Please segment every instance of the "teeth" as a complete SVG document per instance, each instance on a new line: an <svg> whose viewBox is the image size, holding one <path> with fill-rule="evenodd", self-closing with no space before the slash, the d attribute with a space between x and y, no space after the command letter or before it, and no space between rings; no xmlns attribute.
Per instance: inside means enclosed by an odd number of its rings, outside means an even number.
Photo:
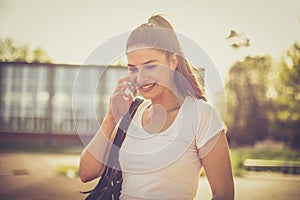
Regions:
<svg viewBox="0 0 300 200"><path fill-rule="evenodd" d="M155 84L149 84L141 86L142 88L147 89L153 86Z"/></svg>

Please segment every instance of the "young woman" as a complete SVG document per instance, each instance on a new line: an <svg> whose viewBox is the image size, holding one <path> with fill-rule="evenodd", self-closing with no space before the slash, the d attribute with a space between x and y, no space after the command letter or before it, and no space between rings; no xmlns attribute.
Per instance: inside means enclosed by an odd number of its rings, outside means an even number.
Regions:
<svg viewBox="0 0 300 200"><path fill-rule="evenodd" d="M86 182L101 176L104 169L105 158L110 146L108 138L113 139L115 135L117 124L127 110L133 100L128 91L138 92L146 99L139 107L132 121L120 150L119 160L122 171L123 181L120 199L194 199L196 194L201 170L203 166L210 185L213 199L234 199L234 186L228 146L225 134L226 130L217 113L207 102L189 64L185 58L174 30L168 21L160 15L154 15L145 23L133 30L128 39L126 46L129 75L119 79L115 90L110 99L110 106L98 132L82 153L80 163L79 175L82 181Z"/></svg>

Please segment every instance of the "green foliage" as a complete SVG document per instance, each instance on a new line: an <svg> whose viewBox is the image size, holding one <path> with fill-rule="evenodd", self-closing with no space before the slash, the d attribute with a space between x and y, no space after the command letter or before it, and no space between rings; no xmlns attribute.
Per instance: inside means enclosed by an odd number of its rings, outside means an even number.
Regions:
<svg viewBox="0 0 300 200"><path fill-rule="evenodd" d="M31 50L28 44L16 44L12 39L8 38L0 38L0 61L5 62L29 62L27 63L33 62L48 63L52 62L52 60L48 54L40 47L35 48L37 49Z"/></svg>
<svg viewBox="0 0 300 200"><path fill-rule="evenodd" d="M300 44L296 43L292 45L282 57L279 67L279 77L278 81L276 85L276 89L279 97L275 99L274 103L277 112L275 122L274 137L287 141L292 147L300 149L300 131L299 133L300 125Z"/></svg>
<svg viewBox="0 0 300 200"><path fill-rule="evenodd" d="M286 142L293 148L300 149L300 57L300 45L296 43L290 47L282 57L280 63L275 63L270 56L266 56L246 57L243 61L234 63L230 70L226 86L226 95L227 99L226 103L227 111L226 122L228 126L229 133L229 137L231 144L244 145L252 145L257 141L267 137Z"/></svg>
<svg viewBox="0 0 300 200"><path fill-rule="evenodd" d="M226 85L226 96L227 100L226 103L227 113L226 120L229 130L229 135L231 143L235 143L239 145L243 145L254 144L256 140L260 140L268 136L268 117L272 111L271 108L270 99L267 98L266 94L268 90L270 81L268 78L271 71L272 61L271 57L267 56L262 57L258 56L256 57L246 57L244 61L235 63L231 68L229 72L229 76Z"/></svg>
<svg viewBox="0 0 300 200"><path fill-rule="evenodd" d="M242 47L249 47L250 45L250 39L243 33L238 33L234 30L231 30L229 35L225 38L231 43L230 46L235 50L237 50Z"/></svg>

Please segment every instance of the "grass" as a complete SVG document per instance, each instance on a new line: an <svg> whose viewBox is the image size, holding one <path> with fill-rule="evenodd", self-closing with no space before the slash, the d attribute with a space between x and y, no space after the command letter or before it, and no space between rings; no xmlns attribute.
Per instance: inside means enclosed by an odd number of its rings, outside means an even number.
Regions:
<svg viewBox="0 0 300 200"><path fill-rule="evenodd" d="M45 153L64 154L80 154L83 148L83 146L81 145L66 145L64 146L60 145L54 146L56 145L49 145L39 144L41 145L35 144L36 145L22 144L15 145L9 144L1 144L0 147L0 152L13 152L18 153L18 152L37 153Z"/></svg>
<svg viewBox="0 0 300 200"><path fill-rule="evenodd" d="M66 176L72 179L77 177L78 175L78 165L61 165L57 167L56 172L57 175Z"/></svg>
<svg viewBox="0 0 300 200"><path fill-rule="evenodd" d="M243 176L244 171L243 168L243 163L245 159L258 159L277 160L282 160L287 161L285 160L296 161L300 161L300 152L298 151L287 148L276 148L268 147L260 148L246 147L242 147L240 148L232 148L231 151L231 157L233 172L235 176Z"/></svg>
<svg viewBox="0 0 300 200"><path fill-rule="evenodd" d="M245 171L243 168L243 163L245 159L258 159L277 160L281 160L300 161L300 151L294 150L284 147L280 148L274 147L271 144L267 146L258 148L256 147L246 147L232 148L230 149L233 172L235 176L242 176ZM0 152L23 152L46 153L69 154L74 154L79 155L82 150L83 146L50 146L34 145L36 146L28 145L19 145L17 146L0 144ZM66 165L61 165L56 169L56 174L61 175L66 175L71 178L78 175L78 166Z"/></svg>
<svg viewBox="0 0 300 200"><path fill-rule="evenodd" d="M231 159L234 176L242 176L246 172L243 168L243 163L245 159L258 159L277 160L281 160L300 161L300 152L292 149L286 148L281 149L268 147L262 148L245 147L242 147L238 148L231 148L230 152L231 154ZM66 165L62 165L57 168L56 173L59 175L63 175L67 176L71 178L75 175L76 177L78 174L78 166ZM205 176L205 172L201 175Z"/></svg>

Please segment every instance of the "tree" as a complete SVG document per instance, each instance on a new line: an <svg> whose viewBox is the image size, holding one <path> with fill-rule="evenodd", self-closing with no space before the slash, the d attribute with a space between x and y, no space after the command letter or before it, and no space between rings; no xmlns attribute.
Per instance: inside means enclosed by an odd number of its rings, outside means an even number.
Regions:
<svg viewBox="0 0 300 200"><path fill-rule="evenodd" d="M276 124L274 132L274 136L278 139L287 141L290 146L294 148L300 148L300 90L300 46L298 43L294 43L286 52L282 57L279 68L279 75L276 87L276 90L279 96L275 99L276 115Z"/></svg>
<svg viewBox="0 0 300 200"><path fill-rule="evenodd" d="M237 33L236 31L232 30L231 30L229 35L225 38L231 43L230 46L236 51L237 51L242 47L249 47L250 45L250 39L243 33Z"/></svg>
<svg viewBox="0 0 300 200"><path fill-rule="evenodd" d="M260 140L268 136L269 122L268 118L272 110L270 100L266 94L269 87L269 82L268 78L271 71L272 63L272 58L269 56L260 56L252 57L248 56L242 61L236 62L230 69L226 85L226 107L227 109L226 122L228 126L229 138L232 142L239 145L254 144L255 141Z"/></svg>
<svg viewBox="0 0 300 200"><path fill-rule="evenodd" d="M5 38L5 39L0 38L0 61L5 62L34 62L49 63L53 61L50 57L41 47L37 47L36 49L32 50L30 48L28 44L16 44L13 40L9 38Z"/></svg>

